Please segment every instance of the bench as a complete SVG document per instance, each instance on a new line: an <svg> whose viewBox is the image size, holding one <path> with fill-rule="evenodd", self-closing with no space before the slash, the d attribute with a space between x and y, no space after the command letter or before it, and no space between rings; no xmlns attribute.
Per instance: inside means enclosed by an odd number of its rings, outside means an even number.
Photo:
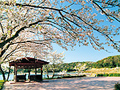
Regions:
<svg viewBox="0 0 120 90"><path fill-rule="evenodd" d="M17 75L17 82L20 81L26 81L26 74L24 75Z"/></svg>
<svg viewBox="0 0 120 90"><path fill-rule="evenodd" d="M42 81L42 75L30 75L30 80L33 81L31 80L36 81Z"/></svg>

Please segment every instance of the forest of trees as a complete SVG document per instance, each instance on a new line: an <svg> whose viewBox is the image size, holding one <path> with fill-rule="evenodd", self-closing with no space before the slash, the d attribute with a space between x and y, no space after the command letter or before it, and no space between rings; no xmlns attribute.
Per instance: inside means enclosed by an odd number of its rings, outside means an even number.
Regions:
<svg viewBox="0 0 120 90"><path fill-rule="evenodd" d="M110 68L119 67L120 65L120 55L115 55L117 56L110 56L105 58L101 60L99 60L96 62L74 62L68 63L64 63L60 65L59 64L59 68L55 70L57 71L61 71L65 70L69 72L70 71L77 71L75 70L75 66L77 66L79 64L83 64L81 65L86 64L86 67L88 67L88 69L91 68Z"/></svg>
<svg viewBox="0 0 120 90"><path fill-rule="evenodd" d="M120 55L115 55L117 56L110 56L108 57L98 61L92 64L92 67L97 68L101 68L105 67L109 68L113 68L118 66L119 68L120 64Z"/></svg>
<svg viewBox="0 0 120 90"><path fill-rule="evenodd" d="M72 71L76 71L75 66L79 65L77 64L82 64L83 65L85 63L89 63L87 62L73 62L69 63L65 63L58 65L55 66L60 66L55 70L56 72L65 71L69 72ZM50 68L49 71L50 72L52 72Z"/></svg>

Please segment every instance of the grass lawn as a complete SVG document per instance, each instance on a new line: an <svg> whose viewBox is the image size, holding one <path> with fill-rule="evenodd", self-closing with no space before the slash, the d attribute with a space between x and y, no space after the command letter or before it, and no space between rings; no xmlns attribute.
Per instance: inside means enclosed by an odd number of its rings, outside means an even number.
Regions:
<svg viewBox="0 0 120 90"><path fill-rule="evenodd" d="M120 74L120 67L116 68L93 68L86 71L83 73L91 73L91 75L92 77L98 74L109 74L113 73Z"/></svg>
<svg viewBox="0 0 120 90"><path fill-rule="evenodd" d="M0 80L0 90L2 89L4 84L4 80Z"/></svg>
<svg viewBox="0 0 120 90"><path fill-rule="evenodd" d="M107 73L120 73L120 67L118 68L93 68L90 70L85 71L85 73L92 73L96 74Z"/></svg>

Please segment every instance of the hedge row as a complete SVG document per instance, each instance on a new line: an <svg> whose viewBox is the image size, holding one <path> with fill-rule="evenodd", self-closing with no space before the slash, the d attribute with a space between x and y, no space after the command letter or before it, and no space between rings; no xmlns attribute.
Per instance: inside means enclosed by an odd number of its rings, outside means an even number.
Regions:
<svg viewBox="0 0 120 90"><path fill-rule="evenodd" d="M57 79L68 78L73 78L82 77L86 77L86 75L79 75L77 76L67 76L57 77Z"/></svg>
<svg viewBox="0 0 120 90"><path fill-rule="evenodd" d="M108 74L97 74L98 78L100 76L120 76L120 73L112 73Z"/></svg>
<svg viewBox="0 0 120 90"><path fill-rule="evenodd" d="M81 77L86 77L86 75L79 75L77 76L64 76L61 78L70 78Z"/></svg>

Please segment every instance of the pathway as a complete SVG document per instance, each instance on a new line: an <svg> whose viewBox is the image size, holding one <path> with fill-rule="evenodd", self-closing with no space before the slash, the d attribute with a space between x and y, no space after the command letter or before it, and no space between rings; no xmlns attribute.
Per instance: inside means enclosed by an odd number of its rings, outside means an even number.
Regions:
<svg viewBox="0 0 120 90"><path fill-rule="evenodd" d="M11 84L8 82L5 83L5 88L4 86L3 90L113 90L114 88L114 84L118 82L120 82L120 77L85 77L81 78L73 78L61 79L49 80L45 80L42 82L32 82L30 83L18 82L15 84Z"/></svg>

